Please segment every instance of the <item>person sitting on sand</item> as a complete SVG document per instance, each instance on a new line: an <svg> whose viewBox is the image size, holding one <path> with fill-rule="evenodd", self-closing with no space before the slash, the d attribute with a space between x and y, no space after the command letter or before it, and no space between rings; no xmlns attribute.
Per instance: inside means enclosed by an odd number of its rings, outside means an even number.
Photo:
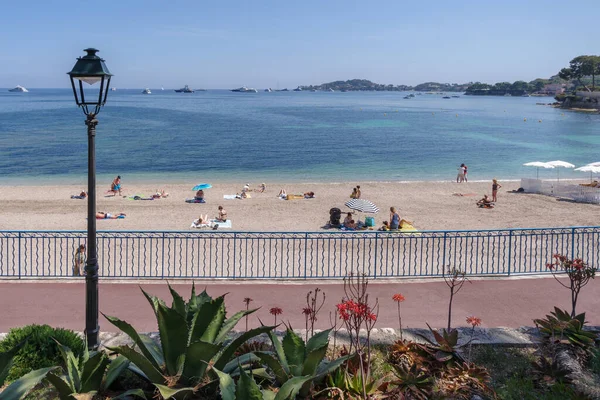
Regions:
<svg viewBox="0 0 600 400"><path fill-rule="evenodd" d="M357 225L355 221L352 218L349 222L344 224L345 228L348 229L354 230L357 229Z"/></svg>
<svg viewBox="0 0 600 400"><path fill-rule="evenodd" d="M219 222L226 222L227 220L227 213L225 209L221 206L218 206L218 211L219 209L218 215L215 219Z"/></svg>
<svg viewBox="0 0 600 400"><path fill-rule="evenodd" d="M121 184L121 177L119 176L117 176L113 181L111 185L111 190L110 188L109 192L112 192L113 196L115 196L117 192L120 196L121 194L121 189L122 191Z"/></svg>
<svg viewBox="0 0 600 400"><path fill-rule="evenodd" d="M167 198L169 195L169 193L166 193L164 189L163 189L160 191L159 192L157 188L155 195L154 193L152 196L152 197L157 199L162 198Z"/></svg>
<svg viewBox="0 0 600 400"><path fill-rule="evenodd" d="M247 192L249 191L242 191L241 195L240 196L241 199L244 199L251 198L251 195Z"/></svg>
<svg viewBox="0 0 600 400"><path fill-rule="evenodd" d="M262 193L265 192L266 188L266 184L265 183L261 183L261 185L259 187L258 192Z"/></svg>
<svg viewBox="0 0 600 400"><path fill-rule="evenodd" d="M87 196L87 192L85 191L81 191L79 195L73 195L72 194L71 199L85 199Z"/></svg>
<svg viewBox="0 0 600 400"><path fill-rule="evenodd" d="M361 192L360 187L358 184L356 187L356 199L360 199L361 195Z"/></svg>
<svg viewBox="0 0 600 400"><path fill-rule="evenodd" d="M309 192L304 193L304 198L308 199L313 198L315 197L315 193L311 191Z"/></svg>
<svg viewBox="0 0 600 400"><path fill-rule="evenodd" d="M389 231L390 229L390 227L388 221L383 221L383 225L377 230L382 231Z"/></svg>
<svg viewBox="0 0 600 400"><path fill-rule="evenodd" d="M197 191L195 196L194 199L199 201L204 202L204 191L201 189Z"/></svg>
<svg viewBox="0 0 600 400"><path fill-rule="evenodd" d="M278 197L279 197L283 199L287 199L287 194L285 190L286 189L281 189L278 195Z"/></svg>
<svg viewBox="0 0 600 400"><path fill-rule="evenodd" d="M483 198L478 201L477 202L476 204L481 208L493 208L493 203L489 198L487 194L485 194Z"/></svg>
<svg viewBox="0 0 600 400"><path fill-rule="evenodd" d="M123 213L116 214L113 214L105 212L96 212L96 219L121 219L125 217L127 215Z"/></svg>
<svg viewBox="0 0 600 400"><path fill-rule="evenodd" d="M400 216L397 212L395 207L390 207L390 230L395 230L399 229L400 220Z"/></svg>
<svg viewBox="0 0 600 400"><path fill-rule="evenodd" d="M348 212L346 217L345 217L343 225L346 226L352 221L353 221L352 213L350 212Z"/></svg>
<svg viewBox="0 0 600 400"><path fill-rule="evenodd" d="M353 191L350 196L351 199L357 199L358 194L358 190L356 187L354 189L353 187Z"/></svg>

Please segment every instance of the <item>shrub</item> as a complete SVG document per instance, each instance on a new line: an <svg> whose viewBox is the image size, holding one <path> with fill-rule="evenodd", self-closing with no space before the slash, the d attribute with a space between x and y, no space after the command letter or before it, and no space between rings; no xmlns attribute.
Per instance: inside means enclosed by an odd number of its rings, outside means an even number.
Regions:
<svg viewBox="0 0 600 400"><path fill-rule="evenodd" d="M78 355L83 351L84 343L82 339L78 337L76 333L70 330L59 328L53 328L47 325L33 325L11 329L5 339L0 342L0 352L5 352L27 339L25 344L14 357L13 364L7 377L7 381L12 381L34 370L60 365L62 361L61 354L55 339L69 347Z"/></svg>

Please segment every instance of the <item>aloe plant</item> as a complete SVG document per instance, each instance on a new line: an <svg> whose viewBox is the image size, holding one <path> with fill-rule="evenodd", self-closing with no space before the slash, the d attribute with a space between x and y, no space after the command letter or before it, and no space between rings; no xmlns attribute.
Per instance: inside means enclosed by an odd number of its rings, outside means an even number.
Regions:
<svg viewBox="0 0 600 400"><path fill-rule="evenodd" d="M61 400L72 400L78 395L86 394L91 397L99 392L103 392L107 390L117 377L129 366L130 362L124 356L119 356L111 362L104 352L99 351L88 352L87 345L85 346L83 354L77 357L69 347L63 345L57 341L58 347L63 359L66 373L61 375L51 372L47 376L48 381L55 387L59 394ZM112 399L118 399L127 398L131 396L137 396L141 398L146 399L144 392L140 389L132 389Z"/></svg>
<svg viewBox="0 0 600 400"><path fill-rule="evenodd" d="M247 366L258 359L252 354L246 354L234 359L234 354L238 347L249 339L272 330L275 327L265 326L245 332L226 345L228 335L238 322L247 315L253 313L257 309L240 311L227 319L223 296L213 299L204 291L197 296L193 285L190 298L187 303L169 284L169 289L173 299L172 306L168 307L163 300L142 291L154 310L159 330L160 347L150 337L138 333L130 324L115 317L105 316L109 321L132 339L139 351L132 346L119 346L110 349L122 355L132 362L130 369L153 384L164 399L190 399L199 391L207 391L216 392L216 385L212 383L218 378L208 365L228 374L239 374L239 369Z"/></svg>
<svg viewBox="0 0 600 400"><path fill-rule="evenodd" d="M575 345L587 350L592 348L599 332L591 330L584 330L585 322L585 312L572 317L567 311L562 310L554 306L554 311L547 315L545 319L534 319L534 322L538 328L541 334L548 338L552 338L556 337L559 341Z"/></svg>
<svg viewBox="0 0 600 400"><path fill-rule="evenodd" d="M349 356L344 356L332 361L326 361L325 356L328 348L330 328L314 335L305 343L301 337L288 328L281 343L274 333L270 331L268 334L273 344L275 352L255 352L256 356L272 371L278 384L283 387L290 379L301 377L309 377L303 385L299 393L299 397L307 397L310 393L313 382L338 368L347 360Z"/></svg>
<svg viewBox="0 0 600 400"><path fill-rule="evenodd" d="M428 327L433 336L435 341L433 341L423 335L417 334L429 344L421 347L426 351L434 356L437 361L442 362L446 362L454 359L460 362L465 362L457 351L458 345L458 331L455 329L441 329L437 331L433 329L427 324Z"/></svg>
<svg viewBox="0 0 600 400"><path fill-rule="evenodd" d="M14 381L0 393L0 400L19 400L24 397L47 376L48 373L59 367L49 367L35 370L26 374L20 378ZM0 353L0 387L4 386L5 381L13 362L13 358L18 351L25 343L25 340L8 351Z"/></svg>
<svg viewBox="0 0 600 400"><path fill-rule="evenodd" d="M244 400L248 399L257 400L294 400L304 384L312 378L308 376L294 377L286 381L277 392L270 390L261 390L252 377L244 369L240 369L239 379L236 386L232 377L228 374L213 368L219 378L220 395L223 400Z"/></svg>

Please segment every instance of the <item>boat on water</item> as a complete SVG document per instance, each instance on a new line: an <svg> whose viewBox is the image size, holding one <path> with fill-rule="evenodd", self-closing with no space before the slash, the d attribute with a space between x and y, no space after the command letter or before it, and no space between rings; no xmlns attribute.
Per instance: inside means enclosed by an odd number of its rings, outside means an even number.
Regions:
<svg viewBox="0 0 600 400"><path fill-rule="evenodd" d="M24 93L29 92L25 87L18 85L15 88L11 89L9 89L9 92L19 92Z"/></svg>
<svg viewBox="0 0 600 400"><path fill-rule="evenodd" d="M444 96L441 98L446 99L451 99L451 97L449 96Z"/></svg>
<svg viewBox="0 0 600 400"><path fill-rule="evenodd" d="M151 90L149 88L145 88L142 92L144 94L151 94Z"/></svg>
<svg viewBox="0 0 600 400"><path fill-rule="evenodd" d="M522 95L520 96L522 97L531 97L530 94L524 94Z"/></svg>
<svg viewBox="0 0 600 400"><path fill-rule="evenodd" d="M450 97L454 98L460 98L460 96L456 95L454 95Z"/></svg>
<svg viewBox="0 0 600 400"><path fill-rule="evenodd" d="M505 93L504 96L507 97L511 97L513 96L509 93Z"/></svg>
<svg viewBox="0 0 600 400"><path fill-rule="evenodd" d="M175 92L180 93L193 93L194 91L195 90L190 89L188 85L185 85L184 87L180 89L176 89Z"/></svg>
<svg viewBox="0 0 600 400"><path fill-rule="evenodd" d="M113 87L109 90L114 91L118 90L114 87Z"/></svg>
<svg viewBox="0 0 600 400"><path fill-rule="evenodd" d="M408 96L404 96L403 99L411 99L411 97L407 95Z"/></svg>
<svg viewBox="0 0 600 400"><path fill-rule="evenodd" d="M249 88L244 86L243 87L235 89L232 89L231 92L235 92L250 93L255 93L259 92L255 89L253 88Z"/></svg>
<svg viewBox="0 0 600 400"><path fill-rule="evenodd" d="M299 87L295 88L297 89L292 89L294 90L292 91L299 92L303 90Z"/></svg>
<svg viewBox="0 0 600 400"><path fill-rule="evenodd" d="M327 91L331 92L335 92L335 90L331 88Z"/></svg>
<svg viewBox="0 0 600 400"><path fill-rule="evenodd" d="M270 88L268 88L263 91L267 92L272 92L272 89Z"/></svg>

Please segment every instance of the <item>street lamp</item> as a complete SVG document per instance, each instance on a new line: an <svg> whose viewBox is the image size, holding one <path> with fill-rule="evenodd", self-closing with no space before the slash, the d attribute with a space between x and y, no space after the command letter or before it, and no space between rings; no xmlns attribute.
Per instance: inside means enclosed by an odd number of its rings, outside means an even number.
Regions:
<svg viewBox="0 0 600 400"><path fill-rule="evenodd" d="M81 107L87 118L85 122L88 128L88 196L87 239L87 260L85 268L86 284L86 321L85 332L88 348L92 350L98 349L99 341L98 308L98 267L96 243L96 173L95 150L95 133L98 122L95 117L106 102L110 80L112 76L102 59L95 54L99 51L93 48L88 48L86 56L78 58L76 64L68 74L70 78L77 107ZM99 82L99 92L89 88L84 90L83 82L91 86ZM89 107L94 107L91 112Z"/></svg>

